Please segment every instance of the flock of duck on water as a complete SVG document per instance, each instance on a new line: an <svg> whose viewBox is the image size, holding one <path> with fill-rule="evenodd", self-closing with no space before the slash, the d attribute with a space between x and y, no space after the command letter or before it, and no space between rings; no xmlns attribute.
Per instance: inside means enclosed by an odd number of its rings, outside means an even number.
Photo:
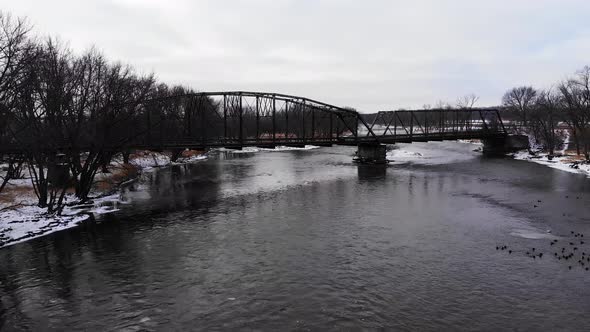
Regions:
<svg viewBox="0 0 590 332"><path fill-rule="evenodd" d="M557 260L568 262L568 269L571 270L575 265L574 261L577 259L577 265L586 271L590 271L590 251L588 252L584 251L583 247L585 245L584 234L571 231L569 239L563 240L564 244L560 246L561 242L557 239L551 240L550 245L552 249L555 248L553 255ZM525 252L525 255L533 259L542 258L544 253L533 247ZM501 245L496 247L496 251L505 251L511 254L516 251L509 249L507 245ZM541 199L536 202L541 203ZM534 209L539 206L534 205ZM580 197L576 197L576 199L580 199ZM569 195L564 197L569 198Z"/></svg>

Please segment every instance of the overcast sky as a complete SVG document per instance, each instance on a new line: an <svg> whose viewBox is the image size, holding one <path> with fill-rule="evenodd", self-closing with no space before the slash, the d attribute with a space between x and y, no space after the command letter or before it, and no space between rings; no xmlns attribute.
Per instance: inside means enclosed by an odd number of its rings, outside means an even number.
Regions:
<svg viewBox="0 0 590 332"><path fill-rule="evenodd" d="M144 73L153 71L161 81L188 85L200 91L241 90L277 92L299 95L341 106L352 106L363 112L403 108L416 108L442 100L454 103L458 96L474 93L481 97L479 106L498 104L504 91L515 85L530 84L539 87L547 87L590 62L590 0L418 0L406 1L384 0L252 0L248 1L128 0L0 0L0 8L18 16L27 16L38 34L58 36L78 52L95 45L110 58L131 64Z"/></svg>

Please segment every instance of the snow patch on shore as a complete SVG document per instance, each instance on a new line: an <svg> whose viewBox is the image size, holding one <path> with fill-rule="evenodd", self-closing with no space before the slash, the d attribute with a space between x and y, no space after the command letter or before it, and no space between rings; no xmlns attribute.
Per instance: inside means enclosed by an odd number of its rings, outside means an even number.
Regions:
<svg viewBox="0 0 590 332"><path fill-rule="evenodd" d="M527 161L551 167L552 168L572 173L580 174L584 174L590 177L590 164L582 163L575 164L571 162L568 156L557 157L553 157L553 159L549 161L548 155L543 153L543 154L532 155L527 151L520 151L513 155L514 159Z"/></svg>
<svg viewBox="0 0 590 332"><path fill-rule="evenodd" d="M78 204L75 196L71 193L66 194L64 202L70 202L64 208L61 215L48 215L46 209L36 206L37 200L33 190L30 178L23 179L12 179L5 190L15 192L15 198L13 202L9 200L0 203L0 248L73 227L86 220L92 215L102 215L119 211L122 205L131 204L124 199L120 192L108 195L95 188L92 193L95 197L83 204ZM130 157L130 164L136 167L140 172L170 165L191 163L207 159L207 154L193 154L187 153L185 157L180 157L177 162L172 162L170 157L162 153L148 152L140 152ZM111 177L114 173L99 173L96 178L97 182ZM119 167L123 164L121 158L115 158L108 169ZM119 187L136 179L132 178L122 183Z"/></svg>
<svg viewBox="0 0 590 332"><path fill-rule="evenodd" d="M248 147L243 147L242 150L238 150L223 148L216 149L216 151L222 152L226 152L238 154L245 153L270 152L293 151L300 151L316 149L321 148L318 146L310 145L306 145L303 147L299 147L277 146L274 148L270 148Z"/></svg>
<svg viewBox="0 0 590 332"><path fill-rule="evenodd" d="M24 206L18 208L2 211L0 223L0 247L2 247L14 244L62 230L76 226L81 222L89 218L88 214L80 215L69 215L55 216L45 215L45 210L36 206Z"/></svg>
<svg viewBox="0 0 590 332"><path fill-rule="evenodd" d="M167 166L171 164L171 158L165 154L157 153L146 153L139 155L135 156L130 160L130 164L131 164L137 167L141 170L148 170L159 167Z"/></svg>
<svg viewBox="0 0 590 332"><path fill-rule="evenodd" d="M208 156L205 154L199 154L201 155L196 155L188 157L182 157L177 160L178 161L172 162L171 163L171 164L178 165L190 163L192 163L208 159Z"/></svg>
<svg viewBox="0 0 590 332"><path fill-rule="evenodd" d="M474 145L483 146L483 142L480 140L468 140L461 139L457 140L457 142L465 144L470 144Z"/></svg>
<svg viewBox="0 0 590 332"><path fill-rule="evenodd" d="M117 193L110 195L91 199L88 203L65 206L60 216L46 214L46 209L33 205L24 205L1 211L0 214L0 247L7 246L42 236L73 227L90 218L90 214L99 215L120 211L119 206L131 203L122 199L121 194ZM71 194L66 197L66 201L74 201L75 197Z"/></svg>

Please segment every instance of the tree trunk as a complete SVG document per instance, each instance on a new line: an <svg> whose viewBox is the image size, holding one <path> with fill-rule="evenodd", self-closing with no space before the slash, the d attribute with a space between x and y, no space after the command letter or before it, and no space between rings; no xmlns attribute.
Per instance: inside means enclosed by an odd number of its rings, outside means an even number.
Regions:
<svg viewBox="0 0 590 332"><path fill-rule="evenodd" d="M578 133L577 135L577 130L574 128L572 131L574 138L574 143L576 147L576 152L578 156L581 155L580 145L579 142Z"/></svg>
<svg viewBox="0 0 590 332"><path fill-rule="evenodd" d="M175 150L173 150L172 153L171 161L174 162L178 161L177 160L181 155L183 150L179 149Z"/></svg>
<svg viewBox="0 0 590 332"><path fill-rule="evenodd" d="M123 160L125 164L129 164L129 161L130 151L126 150L127 151L122 152L123 158Z"/></svg>
<svg viewBox="0 0 590 332"><path fill-rule="evenodd" d="M101 172L104 173L109 173L108 167L112 158L112 153L104 153L102 158L101 159Z"/></svg>

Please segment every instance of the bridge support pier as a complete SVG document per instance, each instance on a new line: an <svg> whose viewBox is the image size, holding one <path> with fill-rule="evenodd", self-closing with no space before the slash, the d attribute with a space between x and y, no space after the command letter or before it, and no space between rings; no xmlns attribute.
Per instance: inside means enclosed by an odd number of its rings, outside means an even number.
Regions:
<svg viewBox="0 0 590 332"><path fill-rule="evenodd" d="M354 158L353 159L354 162L369 164L387 164L386 153L386 145L381 144L369 143L365 144L359 144L358 149Z"/></svg>
<svg viewBox="0 0 590 332"><path fill-rule="evenodd" d="M483 149L483 154L487 156L502 156L508 153L516 152L521 150L525 150L529 149L529 143L528 136L524 135L507 135L507 136L483 139L484 146Z"/></svg>

